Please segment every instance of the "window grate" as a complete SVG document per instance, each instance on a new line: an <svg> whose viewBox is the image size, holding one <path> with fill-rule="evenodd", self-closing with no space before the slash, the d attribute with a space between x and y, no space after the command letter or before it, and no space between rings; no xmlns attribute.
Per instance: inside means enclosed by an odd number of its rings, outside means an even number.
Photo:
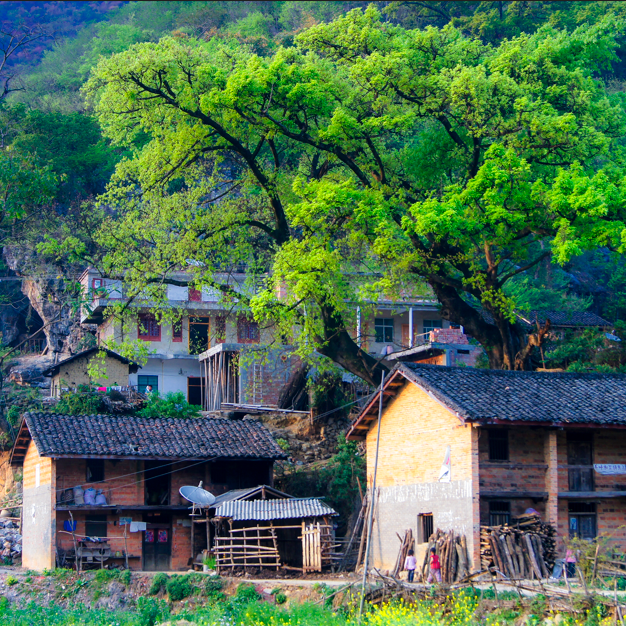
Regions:
<svg viewBox="0 0 626 626"><path fill-rule="evenodd" d="M488 431L489 441L489 461L509 461L509 449L508 430L504 429L491 429Z"/></svg>
<svg viewBox="0 0 626 626"><path fill-rule="evenodd" d="M511 515L510 508L510 502L506 501L491 501L489 504L489 526L499 526L507 524L510 524Z"/></svg>

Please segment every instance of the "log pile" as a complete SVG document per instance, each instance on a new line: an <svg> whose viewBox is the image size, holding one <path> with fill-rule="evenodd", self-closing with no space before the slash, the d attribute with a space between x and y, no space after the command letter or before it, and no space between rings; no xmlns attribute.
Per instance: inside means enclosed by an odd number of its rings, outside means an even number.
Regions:
<svg viewBox="0 0 626 626"><path fill-rule="evenodd" d="M491 527L485 526L481 527L481 569L494 571L500 577L511 579L539 579L548 578L556 559L555 529L549 524L542 522L538 515L526 515L515 519L511 525L495 526Z"/></svg>
<svg viewBox="0 0 626 626"><path fill-rule="evenodd" d="M398 537L401 541L401 545L395 566L392 573L392 577L397 577L401 571L403 571L405 562L409 551L414 549L414 540L411 529L406 530L403 540L398 534Z"/></svg>
<svg viewBox="0 0 626 626"><path fill-rule="evenodd" d="M431 549L434 546L440 562L442 582L450 584L461 581L469 574L468 565L467 543L465 535L458 535L453 531L445 532L437 529L430 538L427 551L422 568L422 577L424 581L428 578Z"/></svg>

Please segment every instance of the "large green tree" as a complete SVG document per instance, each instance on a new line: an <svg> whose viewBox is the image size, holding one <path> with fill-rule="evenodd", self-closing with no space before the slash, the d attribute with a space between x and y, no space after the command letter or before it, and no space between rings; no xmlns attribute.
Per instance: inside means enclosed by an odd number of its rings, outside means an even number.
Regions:
<svg viewBox="0 0 626 626"><path fill-rule="evenodd" d="M261 58L239 44L176 38L133 46L128 52L101 60L86 88L108 138L134 153L119 165L104 201L114 209L95 236L108 251L100 260L102 268L136 282L138 292L148 284L160 283L173 268L193 267L197 284L209 284L252 307L258 318L301 329L301 344L314 348L370 382L376 380L377 361L360 349L351 330L354 304L372 300L372 294L395 293L427 283L441 303L442 317L461 324L486 348L492 368L525 368L532 345L513 322L514 301L503 291L507 281L549 257L560 262L601 245L621 251L624 232L623 146L624 110L621 94L609 95L598 73L610 67L621 27L610 17L570 32L545 26L533 35L521 35L491 47L450 27L408 30L384 21L372 6L300 34L296 47L280 49L269 58ZM272 274L268 283L245 294L220 277L231 264L244 261Z"/></svg>

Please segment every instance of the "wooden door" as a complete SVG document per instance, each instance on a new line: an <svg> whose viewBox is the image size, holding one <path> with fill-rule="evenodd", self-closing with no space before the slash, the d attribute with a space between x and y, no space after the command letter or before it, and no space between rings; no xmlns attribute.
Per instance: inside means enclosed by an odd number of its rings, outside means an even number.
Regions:
<svg viewBox="0 0 626 626"><path fill-rule="evenodd" d="M322 572L321 543L321 531L320 522L312 523L302 522L302 529L303 568L305 572L310 571Z"/></svg>
<svg viewBox="0 0 626 626"><path fill-rule="evenodd" d="M171 568L171 519L154 520L154 516L149 515L145 517L147 523L146 529L143 533L142 551L143 559L143 570L148 571L169 571Z"/></svg>

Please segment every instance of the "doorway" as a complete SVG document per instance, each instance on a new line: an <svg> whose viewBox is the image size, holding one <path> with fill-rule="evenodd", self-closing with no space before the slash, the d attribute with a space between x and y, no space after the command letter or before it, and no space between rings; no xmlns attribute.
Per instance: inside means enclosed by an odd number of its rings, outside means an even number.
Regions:
<svg viewBox="0 0 626 626"><path fill-rule="evenodd" d="M144 461L145 497L145 505L151 505L164 506L169 505L171 464L166 464L161 461Z"/></svg>
<svg viewBox="0 0 626 626"><path fill-rule="evenodd" d="M200 377L188 377L188 402L193 405L204 407L204 379Z"/></svg>
<svg viewBox="0 0 626 626"><path fill-rule="evenodd" d="M144 520L146 523L146 529L143 533L142 551L143 559L142 568L146 571L169 571L171 568L171 528L172 524L171 515L166 513L149 513L144 515Z"/></svg>

